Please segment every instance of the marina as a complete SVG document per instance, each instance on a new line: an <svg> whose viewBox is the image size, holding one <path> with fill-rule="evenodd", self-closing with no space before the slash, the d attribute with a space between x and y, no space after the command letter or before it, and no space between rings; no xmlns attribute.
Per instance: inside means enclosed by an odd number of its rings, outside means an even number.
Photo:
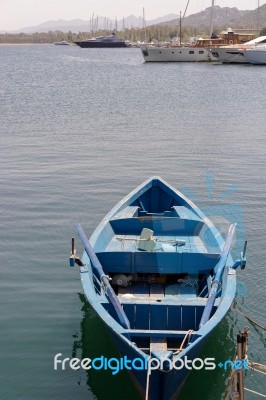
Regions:
<svg viewBox="0 0 266 400"><path fill-rule="evenodd" d="M222 32L218 36L213 32L214 26L215 0L211 0L210 23L209 38L204 38L200 37L195 39L189 38L186 43L183 40L183 24L187 9L189 5L190 1L188 0L183 17L180 12L179 31L179 37L177 41L166 45L155 44L148 44L146 43L141 46L142 54L145 62L204 62L217 61L219 58L220 48L229 45L233 47L237 45L241 45L255 38L254 34L245 32L239 33L230 28ZM217 46L217 50L211 50Z"/></svg>

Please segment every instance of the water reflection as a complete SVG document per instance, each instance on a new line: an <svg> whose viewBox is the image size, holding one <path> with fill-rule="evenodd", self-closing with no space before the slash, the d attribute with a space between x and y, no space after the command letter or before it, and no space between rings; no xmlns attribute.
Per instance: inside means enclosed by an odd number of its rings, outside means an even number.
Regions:
<svg viewBox="0 0 266 400"><path fill-rule="evenodd" d="M80 325L80 331L73 335L72 357L85 358L94 358L102 356L108 358L115 357L120 358L119 354L105 325L97 315L86 300L84 294L79 294L83 316ZM209 357L215 358L216 365L229 359L233 360L236 348L236 334L245 326L250 326L252 342L255 339L265 346L265 338L262 331L245 319L244 315L240 313L240 304L244 307L244 298L238 298L233 304L232 308L210 337L200 357L203 359ZM88 371L81 371L76 382L80 385L86 385L88 392L88 399L93 399L104 400L108 399L125 400L140 400L140 397L127 372L123 371L113 376L110 370L102 370L98 371L91 369ZM223 399L226 393L230 370L226 371L217 367L214 371L199 370L191 372L181 393L178 400L184 400L193 399L195 395L195 386L197 389L197 400L218 400ZM248 355L255 361L261 362L260 354L255 346L251 346L252 351ZM249 375L247 378L248 383L253 383L252 379ZM256 381L257 386L262 385Z"/></svg>
<svg viewBox="0 0 266 400"><path fill-rule="evenodd" d="M92 359L98 357L103 356L107 358L115 357L119 358L120 356L115 346L107 329L104 324L91 307L83 294L79 294L82 307L83 318L80 325L80 332L73 335L74 339L72 351L72 357L77 357L81 359L86 358ZM123 371L119 372L117 375L112 375L111 370L101 370L99 371L91 369L85 372L86 376L86 384L97 400L115 399L118 400L139 400L140 397L127 372Z"/></svg>

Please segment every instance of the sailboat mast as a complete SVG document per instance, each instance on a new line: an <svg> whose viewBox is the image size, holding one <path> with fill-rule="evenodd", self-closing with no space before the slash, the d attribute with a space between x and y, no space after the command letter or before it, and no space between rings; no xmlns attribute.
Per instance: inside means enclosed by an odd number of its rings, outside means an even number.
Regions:
<svg viewBox="0 0 266 400"><path fill-rule="evenodd" d="M179 24L180 38L180 45L181 47L182 33L182 23L181 14L181 10L180 12L180 19Z"/></svg>
<svg viewBox="0 0 266 400"><path fill-rule="evenodd" d="M260 1L258 0L258 28L260 28L260 10L259 12L260 5Z"/></svg>
<svg viewBox="0 0 266 400"><path fill-rule="evenodd" d="M183 16L182 20L184 20L187 10L190 0L188 0L186 6Z"/></svg>
<svg viewBox="0 0 266 400"><path fill-rule="evenodd" d="M211 13L210 28L210 38L212 37L213 29L213 24L214 26L213 21L213 16L214 6L215 0L212 0Z"/></svg>
<svg viewBox="0 0 266 400"><path fill-rule="evenodd" d="M144 6L143 9L143 20L144 36L144 42L147 43L147 33L146 26L145 13Z"/></svg>

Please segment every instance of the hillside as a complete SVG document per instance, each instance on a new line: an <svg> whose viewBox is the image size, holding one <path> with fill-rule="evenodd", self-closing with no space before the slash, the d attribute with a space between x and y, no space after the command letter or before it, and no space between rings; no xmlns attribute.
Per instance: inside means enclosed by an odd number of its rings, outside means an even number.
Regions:
<svg viewBox="0 0 266 400"><path fill-rule="evenodd" d="M31 26L8 32L16 34L21 32L30 34L38 32L39 33L43 32L56 31L64 32L66 33L70 31L74 33L83 32L88 32L93 21L89 21L78 19L68 21L61 19L59 20L55 20L47 21L43 23L36 26ZM123 26L127 28L143 28L143 18L131 15L121 20L116 21L105 17L99 16L98 17L94 16L94 26L96 30L96 18L97 22L98 30L105 29L108 22L109 29L115 29L116 25L118 30L122 30ZM151 20L146 21L146 26L154 25L168 21L177 18L177 14L170 14Z"/></svg>
<svg viewBox="0 0 266 400"><path fill-rule="evenodd" d="M266 27L266 3L258 9L252 11L248 10L239 10L235 7L233 8L216 6L214 7L213 16L214 28L215 26L218 30L221 29L230 27L233 28L249 28ZM198 30L202 30L209 28L210 24L211 16L211 7L205 8L205 10L195 14L190 15L184 19L183 26L186 27L194 27ZM179 23L179 19L175 19L164 23L159 24L162 26L167 24L171 26Z"/></svg>
<svg viewBox="0 0 266 400"><path fill-rule="evenodd" d="M214 21L214 26L216 30L228 28L254 28L260 26L261 28L266 27L266 3L258 8L252 11L248 10L239 10L235 8L215 6L213 15ZM73 33L84 32L88 32L93 22L79 19L68 21L64 20L48 21L36 26L26 27L8 33L17 33L21 32L31 34L37 32L41 32L58 31L67 33L70 31ZM184 27L194 28L198 31L205 31L209 29L211 16L211 6L202 11L188 16L184 18ZM177 26L179 23L179 16L176 14L169 14L169 15L146 21L146 26ZM118 30L122 30L124 25L128 29L133 28L143 28L143 18L131 15L121 20L117 21L117 26ZM108 30L115 29L116 21L102 16L98 16L98 30L105 28L108 20ZM94 30L96 30L96 15L94 18Z"/></svg>
<svg viewBox="0 0 266 400"><path fill-rule="evenodd" d="M249 12L242 16L242 18L235 21L237 27L241 27L245 28L246 26L250 27L254 26L256 27L265 28L266 26L266 2L264 5L260 6L260 8Z"/></svg>

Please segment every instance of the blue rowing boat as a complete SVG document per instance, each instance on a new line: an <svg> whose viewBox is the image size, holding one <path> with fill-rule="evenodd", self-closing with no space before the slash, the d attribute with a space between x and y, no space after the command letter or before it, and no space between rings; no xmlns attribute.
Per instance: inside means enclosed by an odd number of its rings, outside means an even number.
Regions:
<svg viewBox="0 0 266 400"><path fill-rule="evenodd" d="M236 267L244 268L246 263L245 255L246 243L240 260L234 261L230 252L236 224L232 224L225 240L209 219L185 196L158 177L152 177L119 202L100 223L89 240L80 225L75 226L85 250L81 260L77 257L73 238L70 265L79 264L81 280L86 298L108 328L122 357L130 360L122 366L128 370L142 397L146 400L167 400L175 398L180 391L190 370L183 361L193 362L199 355L209 335L226 314L234 298L236 289ZM194 368L198 370L201 362L198 358Z"/></svg>

